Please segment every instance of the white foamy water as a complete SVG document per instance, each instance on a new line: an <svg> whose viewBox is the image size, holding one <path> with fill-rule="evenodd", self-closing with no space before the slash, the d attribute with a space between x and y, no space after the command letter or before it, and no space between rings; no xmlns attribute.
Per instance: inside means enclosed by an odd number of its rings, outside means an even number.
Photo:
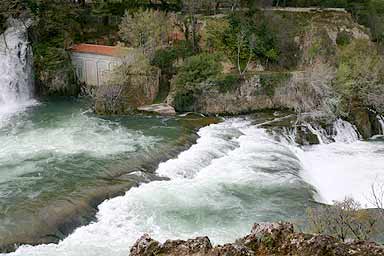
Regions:
<svg viewBox="0 0 384 256"><path fill-rule="evenodd" d="M77 112L70 115L65 115L52 121L41 124L30 121L20 120L12 124L11 129L6 129L0 130L0 139L1 143L0 152L0 182L5 182L16 178L29 172L33 173L40 169L43 161L54 161L54 159L63 159L82 154L96 158L103 158L124 153L132 153L140 150L144 152L152 148L160 139L155 137L145 136L138 131L130 130L114 122L108 121L95 117L91 117L84 113Z"/></svg>
<svg viewBox="0 0 384 256"><path fill-rule="evenodd" d="M352 196L364 204L371 184L384 176L384 155L382 142L368 142L358 141L359 136L353 126L341 120L337 120L334 126L335 130L326 137L334 137L335 143L324 144L300 148L286 140L282 144L276 141L262 129L243 119L231 119L222 123L203 128L199 132L200 137L196 144L175 158L160 164L157 174L171 178L171 181L155 181L130 190L123 196L106 201L100 205L96 222L80 228L57 245L23 246L9 255L26 256L49 256L54 255L77 256L128 255L130 246L143 234L147 233L161 241L171 238L184 239L207 234L215 244L232 241L248 232L253 222L286 220L293 216L300 217L309 201L317 197L312 187L317 189L320 198L324 201L341 200L346 196ZM324 131L318 133L323 136Z"/></svg>
<svg viewBox="0 0 384 256"><path fill-rule="evenodd" d="M57 245L23 246L11 255L81 255L94 256L109 255L124 256L128 255L129 247L145 232L162 241L169 238L187 238L199 235L208 235L215 243L228 242L247 233L252 223L256 221L270 221L278 219L286 219L301 212L305 203L313 197L313 189L301 179L302 167L298 159L286 146L271 139L264 130L251 126L248 121L233 119L220 124L202 128L199 133L201 137L195 146L179 155L176 159L170 160L160 165L158 172L162 176L172 177L171 181L155 181L130 190L123 196L106 201L100 205L97 222L78 229L71 235Z"/></svg>
<svg viewBox="0 0 384 256"><path fill-rule="evenodd" d="M383 136L384 134L384 117L379 115L377 115L377 118L379 123L381 127L381 130Z"/></svg>
<svg viewBox="0 0 384 256"><path fill-rule="evenodd" d="M358 132L356 127L352 125L352 124L341 119L338 119L334 122L333 127L333 136L332 136L335 141L335 142L342 143L353 143L358 141L361 137Z"/></svg>
<svg viewBox="0 0 384 256"><path fill-rule="evenodd" d="M0 127L11 116L26 109L27 107L37 103L32 99L33 93L32 57L32 51L27 38L27 28L31 23L28 21L23 22L19 20L9 19L8 21L9 25L7 30L0 37L0 121Z"/></svg>
<svg viewBox="0 0 384 256"><path fill-rule="evenodd" d="M359 141L352 143L334 143L323 145L318 145L305 148L301 158L303 161L308 172L309 180L318 190L323 201L331 204L333 200L342 200L346 197L351 197L357 200L365 207L373 207L369 205L370 187L378 180L384 180L384 143L377 143Z"/></svg>

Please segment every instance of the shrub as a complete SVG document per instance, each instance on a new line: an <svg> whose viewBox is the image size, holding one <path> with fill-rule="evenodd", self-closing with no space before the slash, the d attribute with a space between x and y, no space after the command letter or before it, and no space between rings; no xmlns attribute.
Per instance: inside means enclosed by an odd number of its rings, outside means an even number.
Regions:
<svg viewBox="0 0 384 256"><path fill-rule="evenodd" d="M222 64L219 62L220 58L216 55L212 54L203 53L198 55L187 58L183 64L179 69L175 79L176 85L183 87L193 87L202 82L212 79L214 79L222 72L223 68Z"/></svg>
<svg viewBox="0 0 384 256"><path fill-rule="evenodd" d="M181 92L177 92L174 98L174 106L177 111L185 112L188 111L193 111L193 105L195 101L195 96L193 91L179 91Z"/></svg>
<svg viewBox="0 0 384 256"><path fill-rule="evenodd" d="M347 198L340 202L335 201L333 206L326 205L315 208L308 209L308 218L311 232L331 235L343 241L349 238L352 238L360 240L368 240L374 233L378 221L378 217L367 210L362 210L359 203L350 198Z"/></svg>
<svg viewBox="0 0 384 256"><path fill-rule="evenodd" d="M96 97L96 102L98 106L103 105L102 110L97 112L114 113L122 113L127 110L130 110L142 105L152 103L156 95L157 90L156 85L158 80L157 69L151 66L148 59L141 51L138 50L131 53L134 59L133 63L130 58L123 59L123 63L119 66L115 67L107 82L97 88Z"/></svg>
<svg viewBox="0 0 384 256"><path fill-rule="evenodd" d="M172 48L167 48L163 49L160 49L156 51L153 58L151 62L151 65L155 66L165 71L172 72L174 63L177 58L177 54L176 49Z"/></svg>
<svg viewBox="0 0 384 256"><path fill-rule="evenodd" d="M337 45L341 46L345 46L349 44L351 41L351 37L350 33L349 33L345 31L342 31L337 34L337 36L336 41Z"/></svg>
<svg viewBox="0 0 384 256"><path fill-rule="evenodd" d="M151 65L153 65L159 68L167 73L174 73L174 63L179 59L184 59L189 57L193 55L193 53L192 46L185 41L182 41L175 44L171 47L166 48L157 50L154 55L153 59L151 61Z"/></svg>

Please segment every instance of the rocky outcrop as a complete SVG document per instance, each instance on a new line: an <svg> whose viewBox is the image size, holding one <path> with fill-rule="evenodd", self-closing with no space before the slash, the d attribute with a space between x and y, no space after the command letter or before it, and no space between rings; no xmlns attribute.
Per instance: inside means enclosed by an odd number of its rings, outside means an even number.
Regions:
<svg viewBox="0 0 384 256"><path fill-rule="evenodd" d="M377 129L378 125L370 120L368 108L376 108L359 92L346 89L344 78L341 74L340 67L344 59L353 58L360 54L355 49L359 43L363 42L368 51L374 51L375 46L370 42L369 31L355 22L349 13L331 9L323 12L319 10L299 9L292 11L285 9L277 9L263 10L260 15L264 15L266 21L274 26L276 37L284 37L278 63L267 65L261 68L251 68L246 76L229 86L223 86L210 80L202 83L191 89L187 85L183 86L172 84L170 94L166 102L172 105L180 112L200 112L206 114L235 115L270 109L277 110L286 109L293 110L298 113L313 112L320 112L331 117L341 117L354 123L364 138L368 138L378 133ZM352 106L350 100L353 96L358 99L356 107ZM346 56L340 53L348 47L349 52ZM236 72L233 68L226 71L227 73ZM289 46L289 50L283 47ZM353 70L354 74L359 72Z"/></svg>
<svg viewBox="0 0 384 256"><path fill-rule="evenodd" d="M172 106L163 103L161 104L155 104L138 107L137 110L145 113L154 114L165 116L172 116L176 115L176 111L175 110Z"/></svg>
<svg viewBox="0 0 384 256"><path fill-rule="evenodd" d="M274 223L270 224L255 224L252 229L250 234L230 244L220 245L213 247L210 241L207 237L201 237L185 241L181 240L169 240L162 244L154 240L148 235L143 236L131 247L130 256L154 256L158 255L179 256L255 256L354 256L378 256L384 255L384 247L372 242L363 241L341 242L330 236L299 233L294 232L293 225L288 223Z"/></svg>

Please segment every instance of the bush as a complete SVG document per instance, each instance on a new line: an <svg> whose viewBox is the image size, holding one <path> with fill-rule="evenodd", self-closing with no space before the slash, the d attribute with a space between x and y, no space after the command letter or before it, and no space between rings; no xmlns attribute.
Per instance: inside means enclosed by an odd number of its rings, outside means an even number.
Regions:
<svg viewBox="0 0 384 256"><path fill-rule="evenodd" d="M166 49L161 49L156 51L154 56L150 64L159 68L164 71L172 72L173 68L173 65L178 56L175 48L164 48Z"/></svg>
<svg viewBox="0 0 384 256"><path fill-rule="evenodd" d="M176 94L174 98L174 106L176 111L185 112L189 111L193 111L193 105L195 101L195 95L193 91L186 91L182 92L182 91Z"/></svg>
<svg viewBox="0 0 384 256"><path fill-rule="evenodd" d="M345 31L342 31L337 34L336 42L338 46L345 46L349 44L350 44L351 40L351 34Z"/></svg>
<svg viewBox="0 0 384 256"><path fill-rule="evenodd" d="M189 57L193 55L193 53L192 46L185 41L182 41L177 43L172 47L157 50L155 53L153 58L150 64L159 68L163 71L169 74L175 73L174 72L174 63L179 59L184 59Z"/></svg>
<svg viewBox="0 0 384 256"><path fill-rule="evenodd" d="M187 87L194 87L198 84L211 79L215 79L222 72L223 68L222 64L220 63L220 59L217 55L213 54L202 53L198 55L187 58L183 64L179 69L175 79L176 86Z"/></svg>
<svg viewBox="0 0 384 256"><path fill-rule="evenodd" d="M331 235L343 241L350 239L367 240L371 238L375 231L378 220L378 216L366 210L361 209L361 207L359 203L350 198L347 198L341 202L335 201L333 205L326 205L315 208L308 209L308 218L311 232Z"/></svg>

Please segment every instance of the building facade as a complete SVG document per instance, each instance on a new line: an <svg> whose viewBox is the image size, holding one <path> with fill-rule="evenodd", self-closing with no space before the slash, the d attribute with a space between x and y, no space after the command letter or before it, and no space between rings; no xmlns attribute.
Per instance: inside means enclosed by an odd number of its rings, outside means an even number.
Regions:
<svg viewBox="0 0 384 256"><path fill-rule="evenodd" d="M104 84L108 82L112 69L122 63L122 58L128 55L130 49L126 48L106 46L85 44L79 44L71 48L71 54L72 62L76 70L76 74L79 81L89 86L96 87Z"/></svg>

